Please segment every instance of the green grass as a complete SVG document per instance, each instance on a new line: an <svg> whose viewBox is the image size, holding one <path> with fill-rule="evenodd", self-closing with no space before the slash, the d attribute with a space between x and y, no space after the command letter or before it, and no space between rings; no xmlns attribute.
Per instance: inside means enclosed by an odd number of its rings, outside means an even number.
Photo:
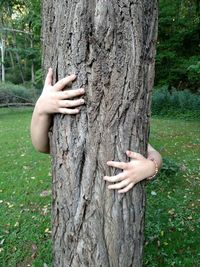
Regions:
<svg viewBox="0 0 200 267"><path fill-rule="evenodd" d="M144 266L157 267L171 266L192 267L196 267L200 266L200 215L199 211L200 199L200 193L199 189L200 183L200 128L200 122L187 122L183 120L164 119L155 117L152 121L151 142L161 153L165 160L168 164L168 168L160 174L158 178L147 187L147 195L148 201L146 219L146 241ZM174 165L178 166L177 170L171 167Z"/></svg>
<svg viewBox="0 0 200 267"><path fill-rule="evenodd" d="M157 118L153 118L152 122L151 135L151 144L160 151L165 159L165 172L162 172L156 180L148 184L147 191L146 237L144 266L152 267L157 266L161 267L166 266L200 267L200 218L199 214L200 196L199 188L200 180L199 174L200 128L200 122ZM50 164L49 156L35 152L31 144L29 132L31 109L0 109L0 164L1 168L0 177L0 266L4 267L23 266L43 267L45 262L50 267L52 259L51 254L50 215L51 197L40 195L51 189Z"/></svg>
<svg viewBox="0 0 200 267"><path fill-rule="evenodd" d="M40 193L46 190L50 189L51 180L50 173L50 162L48 156L37 153L33 148L30 140L29 129L31 114L31 110L11 110L5 109L0 111L0 138L1 142L0 149L0 164L1 168L0 177L0 241L1 246L0 251L0 266L4 267L25 266L43 266L43 263L51 263L51 249L50 234L47 228L50 228L50 207L51 203L50 196L45 197L41 197Z"/></svg>

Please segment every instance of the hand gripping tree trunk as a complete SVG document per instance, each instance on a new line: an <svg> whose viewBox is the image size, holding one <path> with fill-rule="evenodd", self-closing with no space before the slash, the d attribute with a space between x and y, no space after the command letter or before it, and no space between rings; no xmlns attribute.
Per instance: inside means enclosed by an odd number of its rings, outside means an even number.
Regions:
<svg viewBox="0 0 200 267"><path fill-rule="evenodd" d="M142 266L145 202L144 183L139 183L128 193L120 195L115 191L109 191L106 184L103 180L103 176L116 174L119 170L109 168L106 164L107 160L128 161L124 152L128 149L139 152L145 155L147 147L149 128L150 97L154 76L154 64L157 24L157 0L151 0L55 0L43 0L43 44L44 68L53 67L56 81L68 74L76 73L77 79L72 88L84 87L86 91L86 105L81 110L80 115L72 116L55 115L51 140L51 151L53 159L53 209L52 213L53 235L54 267L73 267L117 267Z"/></svg>

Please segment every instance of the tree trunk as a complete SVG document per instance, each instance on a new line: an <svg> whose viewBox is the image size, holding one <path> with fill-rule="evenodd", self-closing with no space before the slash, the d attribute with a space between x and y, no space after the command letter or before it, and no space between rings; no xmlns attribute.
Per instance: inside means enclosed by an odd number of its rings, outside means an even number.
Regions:
<svg viewBox="0 0 200 267"><path fill-rule="evenodd" d="M5 82L5 40L3 36L3 35L2 33L1 40L0 48L1 50L1 81L4 82Z"/></svg>
<svg viewBox="0 0 200 267"><path fill-rule="evenodd" d="M53 199L52 210L54 266L73 267L101 267L117 267L142 266L145 201L144 182L139 183L128 193L120 195L115 191L109 191L106 184L103 180L103 175L115 175L119 170L108 168L106 164L107 160L127 161L125 151L129 149L146 155L149 130L150 98L154 77L154 62L157 27L157 0L141 0L137 1L125 0L91 0L85 1L43 0L43 62L45 71L50 65L55 71L55 81L68 74L77 73L77 79L72 88L84 87L86 91L86 105L81 110L80 115L72 116L55 115L51 139L51 146L53 173Z"/></svg>
<svg viewBox="0 0 200 267"><path fill-rule="evenodd" d="M31 80L33 86L35 83L35 70L34 61L32 58L31 63ZM30 40L31 48L34 48L33 40L33 36L31 34Z"/></svg>
<svg viewBox="0 0 200 267"><path fill-rule="evenodd" d="M8 52L10 57L10 61L12 69L13 72L15 69L15 65L12 53L10 50Z"/></svg>
<svg viewBox="0 0 200 267"><path fill-rule="evenodd" d="M21 62L19 52L18 54L16 35L16 31L13 31L13 45L15 49L15 53L17 62L19 69L22 83L26 82L25 81L23 71Z"/></svg>

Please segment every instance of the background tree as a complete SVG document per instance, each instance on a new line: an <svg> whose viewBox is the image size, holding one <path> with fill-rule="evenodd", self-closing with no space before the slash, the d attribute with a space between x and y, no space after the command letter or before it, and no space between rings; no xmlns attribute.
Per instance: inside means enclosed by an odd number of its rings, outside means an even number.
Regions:
<svg viewBox="0 0 200 267"><path fill-rule="evenodd" d="M188 89L194 93L198 93L200 89L199 75L200 49L199 45L200 39L200 15L199 0L182 0L184 1L175 0L172 2L168 0L159 0L160 9L159 20L159 31L157 47L155 87L159 88L166 86L171 90L173 87L179 90ZM6 43L5 60L6 80L16 83L28 82L32 80L32 82L38 89L42 88L41 56L40 33L41 24L40 7L40 0L30 1L21 0L9 1L2 0L0 3L0 32L3 25L9 27L30 32L33 34L33 42L19 35L16 36L16 46L13 40L13 36L7 35Z"/></svg>
<svg viewBox="0 0 200 267"><path fill-rule="evenodd" d="M0 34L2 39L4 39L5 47L5 58L4 65L6 72L6 80L15 83L23 83L31 80L33 85L35 82L35 71L41 69L40 42L40 29L41 25L40 18L40 1L38 0L33 2L31 1L0 1Z"/></svg>
<svg viewBox="0 0 200 267"><path fill-rule="evenodd" d="M200 89L199 74L195 69L191 69L189 65L197 65L200 60L200 21L199 0L181 1L177 0L173 1L164 0L160 0L159 29L157 52L155 85L159 87L163 85L167 85L170 87L174 87L180 90L185 89L189 89L196 93Z"/></svg>
<svg viewBox="0 0 200 267"><path fill-rule="evenodd" d="M128 161L124 153L128 149L145 154L148 142L150 106L150 95L153 84L154 74L154 62L157 25L157 1L153 0L127 1L60 1L44 0L42 9L43 21L43 42L44 70L52 66L55 72L55 80L62 78L67 74L76 73L78 78L73 87L84 87L86 91L86 105L78 116L74 117L58 115L54 118L53 132L51 140L51 147L53 159L53 232L54 266L141 266L142 262L145 196L144 191L144 183L139 183L128 194L120 195L113 191L109 191L102 179L105 174L113 174L117 171L106 167L106 160Z"/></svg>

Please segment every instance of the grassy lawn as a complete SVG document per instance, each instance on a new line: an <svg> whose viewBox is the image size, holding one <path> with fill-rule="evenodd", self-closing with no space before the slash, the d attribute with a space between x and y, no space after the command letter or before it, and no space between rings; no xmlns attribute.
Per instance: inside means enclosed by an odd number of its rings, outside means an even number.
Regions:
<svg viewBox="0 0 200 267"><path fill-rule="evenodd" d="M163 171L156 180L147 187L147 193L148 201L146 221L146 229L145 266L169 266L196 267L200 266L200 211L199 207L200 203L200 175L200 122L187 122L183 120L167 120L155 117L152 121L151 142L161 153L165 160L165 172Z"/></svg>
<svg viewBox="0 0 200 267"><path fill-rule="evenodd" d="M29 127L31 115L31 110L5 110L0 110L0 152L0 164L1 168L0 177L0 241L1 246L0 259L0 266L5 267L24 266L43 266L43 264L51 262L51 249L49 227L50 229L50 210L51 200L50 196L40 196L43 192L50 189L51 180L50 173L50 161L48 155L40 154L34 151L30 140Z"/></svg>
<svg viewBox="0 0 200 267"><path fill-rule="evenodd" d="M200 266L200 217L199 213L200 197L199 187L200 183L199 171L200 155L200 122L157 118L152 118L151 142L162 154L165 160L164 170L155 181L148 184L147 191L146 237L144 266L154 267L175 266L196 267ZM0 164L1 168L0 177L0 267L23 267L28 266L43 267L45 263L51 267L50 217L51 196L49 191L51 187L50 164L50 159L48 155L43 155L35 152L30 142L29 127L32 110L0 109Z"/></svg>

